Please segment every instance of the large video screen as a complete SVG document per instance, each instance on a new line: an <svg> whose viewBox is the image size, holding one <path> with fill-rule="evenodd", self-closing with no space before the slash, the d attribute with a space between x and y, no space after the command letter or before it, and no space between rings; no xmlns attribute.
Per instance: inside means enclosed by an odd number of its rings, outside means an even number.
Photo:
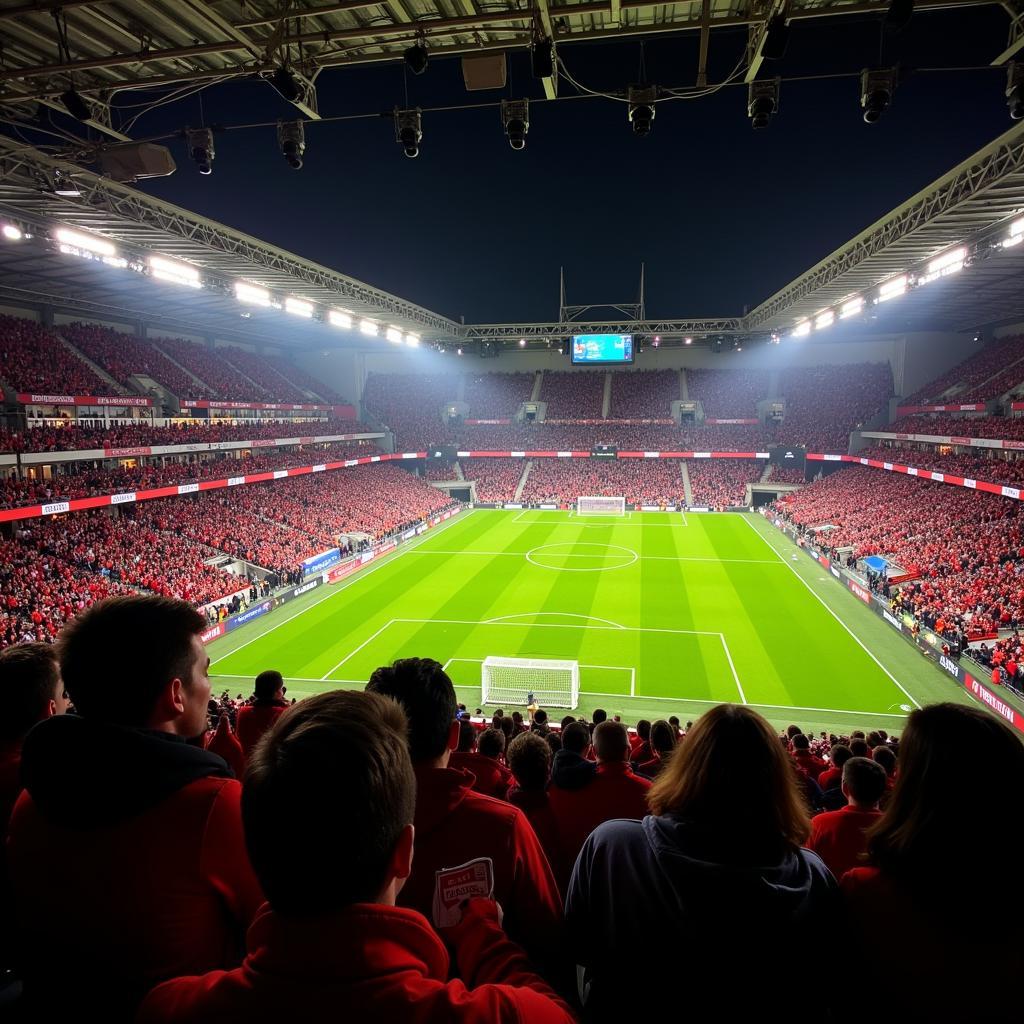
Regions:
<svg viewBox="0 0 1024 1024"><path fill-rule="evenodd" d="M632 363L634 359L633 350L633 337L629 335L593 334L572 336L571 362L575 364L593 364Z"/></svg>

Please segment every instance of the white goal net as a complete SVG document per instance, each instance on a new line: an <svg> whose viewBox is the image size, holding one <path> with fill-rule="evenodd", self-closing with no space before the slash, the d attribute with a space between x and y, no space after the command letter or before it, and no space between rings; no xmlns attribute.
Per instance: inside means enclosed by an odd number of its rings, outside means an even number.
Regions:
<svg viewBox="0 0 1024 1024"><path fill-rule="evenodd" d="M578 515L592 515L625 516L625 496L579 496L576 501L576 510Z"/></svg>
<svg viewBox="0 0 1024 1024"><path fill-rule="evenodd" d="M539 706L574 709L577 705L579 693L579 663L573 660L529 659L495 657L485 658L482 665L481 684L481 703L486 704L509 704L515 706L527 705L531 693Z"/></svg>

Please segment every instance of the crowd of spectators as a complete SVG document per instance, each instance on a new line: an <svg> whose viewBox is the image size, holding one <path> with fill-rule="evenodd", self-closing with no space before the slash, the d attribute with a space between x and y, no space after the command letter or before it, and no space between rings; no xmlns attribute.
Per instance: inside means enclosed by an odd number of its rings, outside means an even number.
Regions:
<svg viewBox="0 0 1024 1024"><path fill-rule="evenodd" d="M126 333L94 324L74 323L59 327L61 336L122 385L131 388L131 376L140 374L150 377L177 397L216 397L206 389L198 387L194 380L151 344Z"/></svg>
<svg viewBox="0 0 1024 1024"><path fill-rule="evenodd" d="M746 500L746 484L759 481L764 468L762 461L743 459L689 459L687 463L693 504L715 508L743 505Z"/></svg>
<svg viewBox="0 0 1024 1024"><path fill-rule="evenodd" d="M1015 370L1007 365L1024 358L1024 336L1007 336L985 346L975 354L955 366L903 400L905 405L941 404L947 398L958 403L984 401L996 397L1024 379L1024 365ZM958 389L951 394L946 394L954 388Z"/></svg>
<svg viewBox="0 0 1024 1024"><path fill-rule="evenodd" d="M1024 483L1024 459L1015 457L1020 453L1014 452L1009 453L983 448L972 448L959 452L943 452L933 447L894 442L863 449L857 452L857 456L979 480L1011 484Z"/></svg>
<svg viewBox="0 0 1024 1024"><path fill-rule="evenodd" d="M670 459L636 459L618 460L594 458L582 459L549 459L535 459L522 494L522 500L529 503L550 502L572 503L578 496L624 496L628 504L676 504L684 501L684 489L679 460Z"/></svg>
<svg viewBox="0 0 1024 1024"><path fill-rule="evenodd" d="M31 425L25 430L0 429L0 451L37 452L98 449L104 447L119 448L250 440L266 440L291 437L328 436L367 432L367 428L356 421L327 419L270 421L262 418L257 421L216 422L184 421L166 426L155 426L140 422L105 425Z"/></svg>
<svg viewBox="0 0 1024 1024"><path fill-rule="evenodd" d="M312 397L297 387L261 356L251 351L234 346L225 346L217 349L217 354L226 362L247 378L252 381L276 402L297 403L309 403Z"/></svg>
<svg viewBox="0 0 1024 1024"><path fill-rule="evenodd" d="M457 399L458 378L452 375L406 374L372 374L367 375L363 395L363 403L369 413L390 428L395 434L397 446L406 450L421 450L431 445L449 442L452 433L442 419L442 411L445 403Z"/></svg>
<svg viewBox="0 0 1024 1024"><path fill-rule="evenodd" d="M776 464L771 466L771 471L768 479L770 483L789 484L801 484L805 482L806 478L806 473L805 469L799 469L789 466L780 465Z"/></svg>
<svg viewBox="0 0 1024 1024"><path fill-rule="evenodd" d="M672 403L681 397L679 370L629 370L612 373L609 417L621 419L670 418L672 410Z"/></svg>
<svg viewBox="0 0 1024 1024"><path fill-rule="evenodd" d="M481 458L460 460L465 479L475 482L476 500L482 502L510 502L514 500L515 493L526 464L524 459Z"/></svg>
<svg viewBox="0 0 1024 1024"><path fill-rule="evenodd" d="M277 398L241 375L238 370L221 356L221 349L213 349L203 344L182 338L168 337L153 338L153 345L206 385L208 393L222 400L256 402L272 402ZM200 397L195 394L178 396L189 399Z"/></svg>
<svg viewBox="0 0 1024 1024"><path fill-rule="evenodd" d="M897 596L899 605L931 627L940 623L969 637L989 634L1000 628L1014 627L1024 619L1024 546L1018 502L1007 498L866 467L853 466L836 472L777 501L779 513L802 529L814 531L815 543L837 556L859 559L869 555L883 555L911 582L900 585L901 598L882 580L878 584L889 597Z"/></svg>
<svg viewBox="0 0 1024 1024"><path fill-rule="evenodd" d="M16 391L41 394L80 395L109 394L110 386L95 374L84 361L73 354L48 328L29 320L4 314L0 316L0 379Z"/></svg>
<svg viewBox="0 0 1024 1024"><path fill-rule="evenodd" d="M468 418L507 418L515 415L522 403L530 400L536 376L531 373L495 373L465 374L463 400L468 404Z"/></svg>
<svg viewBox="0 0 1024 1024"><path fill-rule="evenodd" d="M328 403L341 404L348 403L344 397L325 382L316 378L293 362L283 356L266 353L262 357L263 361L276 371L279 375L305 392L309 392L316 398ZM308 398L303 400L308 403Z"/></svg>
<svg viewBox="0 0 1024 1024"><path fill-rule="evenodd" d="M891 424L879 429L889 432L941 436L971 437L993 439L1024 440L1024 416L955 416L947 414L910 415L899 418Z"/></svg>
<svg viewBox="0 0 1024 1024"><path fill-rule="evenodd" d="M546 403L546 419L601 419L606 375L603 371L578 370L574 371L545 371L540 400Z"/></svg>
<svg viewBox="0 0 1024 1024"><path fill-rule="evenodd" d="M689 400L702 402L705 418L758 418L757 403L769 397L770 374L769 370L749 369L694 369L686 368L686 377Z"/></svg>

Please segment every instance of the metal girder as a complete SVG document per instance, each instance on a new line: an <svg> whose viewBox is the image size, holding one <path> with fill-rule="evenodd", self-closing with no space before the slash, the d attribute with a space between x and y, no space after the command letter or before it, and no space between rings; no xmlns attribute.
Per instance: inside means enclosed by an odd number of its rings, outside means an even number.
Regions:
<svg viewBox="0 0 1024 1024"><path fill-rule="evenodd" d="M554 41L556 34L553 25L548 0L537 0L536 13L543 35ZM554 72L552 76L545 77L541 80L546 98L550 100L557 98L557 56L554 65Z"/></svg>
<svg viewBox="0 0 1024 1024"><path fill-rule="evenodd" d="M915 264L993 225L1024 208L1024 123L1017 125L873 225L750 312L743 320L745 327L780 326L800 316L808 316L851 293L871 287L892 274L910 269Z"/></svg>
<svg viewBox="0 0 1024 1024"><path fill-rule="evenodd" d="M1009 29L1007 47L991 62L992 66L999 66L1008 62L1024 47L1024 12L1021 8L1021 4L1015 0L1005 0L1003 6L1011 15L1011 23Z"/></svg>
<svg viewBox="0 0 1024 1024"><path fill-rule="evenodd" d="M772 18L784 14L787 0L771 0L766 9L764 20L760 25L750 26L748 42L748 65L744 80L745 84L755 80L763 62L763 50L768 34L768 26Z"/></svg>
<svg viewBox="0 0 1024 1024"><path fill-rule="evenodd" d="M463 336L471 339L490 340L512 340L522 338L557 338L586 333L627 333L638 335L684 336L741 333L744 329L740 318L697 318L676 320L615 321L594 322L565 321L542 323L508 324L475 324L465 326L462 330Z"/></svg>

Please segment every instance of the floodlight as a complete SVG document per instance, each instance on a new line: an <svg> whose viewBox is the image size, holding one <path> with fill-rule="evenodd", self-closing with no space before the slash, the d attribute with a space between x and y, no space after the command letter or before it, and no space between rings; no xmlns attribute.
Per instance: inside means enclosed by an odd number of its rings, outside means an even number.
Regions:
<svg viewBox="0 0 1024 1024"><path fill-rule="evenodd" d="M419 154L419 145L423 138L421 108L401 109L395 108L393 116L396 140L403 148L405 155L409 158L416 158Z"/></svg>
<svg viewBox="0 0 1024 1024"><path fill-rule="evenodd" d="M371 320L364 319L359 322L359 329L362 334L369 336L378 336L378 324Z"/></svg>
<svg viewBox="0 0 1024 1024"><path fill-rule="evenodd" d="M906 275L901 275L884 283L880 286L877 301L880 303L903 295L906 291L908 283L908 279Z"/></svg>
<svg viewBox="0 0 1024 1024"><path fill-rule="evenodd" d="M328 311L328 320L331 325L344 329L351 329L353 325L353 318L349 313L342 311L332 309Z"/></svg>
<svg viewBox="0 0 1024 1024"><path fill-rule="evenodd" d="M202 288L200 273L195 267L159 256L151 256L148 260L152 275L155 279L196 288Z"/></svg>
<svg viewBox="0 0 1024 1024"><path fill-rule="evenodd" d="M102 256L113 257L117 256L117 250L113 244L103 239L66 228L58 228L55 233L55 239L63 245L92 252Z"/></svg>
<svg viewBox="0 0 1024 1024"><path fill-rule="evenodd" d="M261 287L248 282L239 280L235 282L234 288L236 299L241 302L267 307L271 306L271 299L269 291Z"/></svg>
<svg viewBox="0 0 1024 1024"><path fill-rule="evenodd" d="M1024 116L1024 64L1011 61L1007 67L1007 82L1005 93L1009 114L1012 120L1021 120Z"/></svg>
<svg viewBox="0 0 1024 1024"><path fill-rule="evenodd" d="M628 119L632 127L634 135L638 137L643 137L649 134L656 114L655 105L658 91L657 86L646 86L630 85L628 89Z"/></svg>
<svg viewBox="0 0 1024 1024"><path fill-rule="evenodd" d="M861 105L863 109L863 120L869 124L877 123L891 104L896 86L897 71L895 67L886 69L863 69L861 76Z"/></svg>
<svg viewBox="0 0 1024 1024"><path fill-rule="evenodd" d="M843 303L840 309L840 319L844 319L858 315L862 312L864 305L864 298L861 296L856 296Z"/></svg>
<svg viewBox="0 0 1024 1024"><path fill-rule="evenodd" d="M279 122L277 129L277 136L280 149L290 167L297 170L303 166L303 157L305 149L304 125L301 120L286 122Z"/></svg>
<svg viewBox="0 0 1024 1024"><path fill-rule="evenodd" d="M396 326L392 325L386 328L385 335L386 339L390 342L398 344L401 344L403 340L403 335L401 329Z"/></svg>
<svg viewBox="0 0 1024 1024"><path fill-rule="evenodd" d="M12 224L4 224L0 231L6 239L13 241L17 241L22 239L23 233L20 228Z"/></svg>
<svg viewBox="0 0 1024 1024"><path fill-rule="evenodd" d="M505 134L512 149L517 151L525 149L526 138L529 128L529 102L526 98L519 100L501 100L501 118Z"/></svg>
<svg viewBox="0 0 1024 1024"><path fill-rule="evenodd" d="M215 155L214 141L212 132L209 128L187 129L187 137L189 156L196 164L200 174L207 175L212 174L212 166Z"/></svg>
<svg viewBox="0 0 1024 1024"><path fill-rule="evenodd" d="M286 312L308 319L312 318L314 310L313 304L305 300L291 296L285 297L284 308Z"/></svg>
<svg viewBox="0 0 1024 1024"><path fill-rule="evenodd" d="M270 82L283 98L289 102L294 103L301 99L303 92L303 86L301 81L293 71L286 67L281 67L276 70L270 78Z"/></svg>
<svg viewBox="0 0 1024 1024"><path fill-rule="evenodd" d="M771 118L778 111L780 79L753 81L748 85L748 116L754 129L761 129L768 126Z"/></svg>

